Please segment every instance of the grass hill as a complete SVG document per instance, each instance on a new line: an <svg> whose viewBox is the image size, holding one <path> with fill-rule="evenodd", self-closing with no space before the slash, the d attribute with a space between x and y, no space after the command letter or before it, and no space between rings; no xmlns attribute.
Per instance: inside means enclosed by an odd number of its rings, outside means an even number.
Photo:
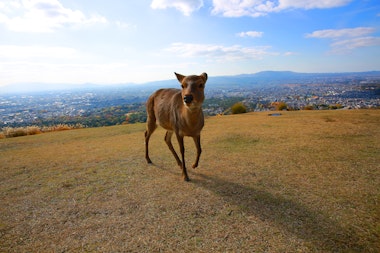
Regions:
<svg viewBox="0 0 380 253"><path fill-rule="evenodd" d="M203 152L200 162L200 167L194 170L190 168L195 155L192 139L184 139L191 183L181 181L181 172L163 140L165 131L159 128L151 138L151 155L154 165L147 165L144 158L144 124L138 124L57 132L0 140L0 252L159 252L380 252L380 110L341 111L311 111L281 112L281 116L270 116L266 113L255 113L207 118L202 137Z"/></svg>

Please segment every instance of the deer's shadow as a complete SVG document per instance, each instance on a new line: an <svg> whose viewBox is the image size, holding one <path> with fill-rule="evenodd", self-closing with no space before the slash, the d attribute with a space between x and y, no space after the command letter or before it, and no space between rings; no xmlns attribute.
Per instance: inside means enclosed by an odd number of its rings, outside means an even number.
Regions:
<svg viewBox="0 0 380 253"><path fill-rule="evenodd" d="M217 177L197 173L197 178L190 181L199 186L209 190L220 196L229 203L240 207L244 207L244 211L249 215L253 215L264 221L269 221L284 230L293 234L299 238L313 244L317 251L346 252L348 251L361 252L365 251L366 247L360 243L358 235L352 230L345 229L338 223L320 211L314 210L294 200L281 196L276 196L271 193L262 190L249 187Z"/></svg>

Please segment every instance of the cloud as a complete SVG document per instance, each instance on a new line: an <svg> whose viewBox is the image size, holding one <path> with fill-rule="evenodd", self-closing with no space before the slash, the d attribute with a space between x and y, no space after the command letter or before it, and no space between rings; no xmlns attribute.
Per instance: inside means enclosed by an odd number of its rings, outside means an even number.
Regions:
<svg viewBox="0 0 380 253"><path fill-rule="evenodd" d="M293 52L290 51L286 52L282 55L287 56L298 55L298 53L297 52Z"/></svg>
<svg viewBox="0 0 380 253"><path fill-rule="evenodd" d="M222 16L229 17L235 17L248 16L257 17L265 15L269 12L273 11L274 7L274 3L270 1L260 1L262 0L254 1L249 1L237 0L233 1L227 0L213 0L213 5L212 14L217 15L221 14Z"/></svg>
<svg viewBox="0 0 380 253"><path fill-rule="evenodd" d="M34 59L32 60L41 59L71 59L79 57L78 53L75 49L68 47L52 47L32 46L28 46L6 45L0 45L0 60L4 60L9 59L13 61L16 60L29 60Z"/></svg>
<svg viewBox="0 0 380 253"><path fill-rule="evenodd" d="M189 16L192 12L200 9L203 5L203 0L153 0L151 4L151 8L156 9L176 8L178 10L184 14L185 16Z"/></svg>
<svg viewBox="0 0 380 253"><path fill-rule="evenodd" d="M331 49L330 53L337 54L348 53L357 48L373 46L380 46L380 37L366 36L375 32L377 29L370 27L358 27L356 28L338 29L334 29L318 30L304 36L307 38L330 39L333 41L330 45Z"/></svg>
<svg viewBox="0 0 380 253"><path fill-rule="evenodd" d="M180 43L172 43L170 47L165 50L178 56L187 58L196 57L200 57L205 58L210 61L233 61L249 59L262 59L266 55L279 55L273 52L269 52L270 46L247 47L243 47L239 45L227 46L218 45L212 44L202 44Z"/></svg>
<svg viewBox="0 0 380 253"><path fill-rule="evenodd" d="M340 40L335 42L331 44L331 52L336 54L349 52L357 48L375 46L380 46L380 37L374 37L368 36L370 37L362 37L350 39Z"/></svg>
<svg viewBox="0 0 380 253"><path fill-rule="evenodd" d="M237 34L237 36L242 37L253 37L255 38L262 37L263 33L264 32L252 31L248 31L246 32L241 32Z"/></svg>
<svg viewBox="0 0 380 253"><path fill-rule="evenodd" d="M107 19L105 17L98 15L87 16L79 10L73 10L65 7L57 0L15 0L4 4L4 2L0 12L0 23L3 23L9 30L19 32L46 33L55 31L55 30L66 26L81 25L89 25L99 23L107 23Z"/></svg>
<svg viewBox="0 0 380 253"><path fill-rule="evenodd" d="M280 0L276 1L262 0L233 0L235 1L227 0L213 0L213 5L212 14L217 15L221 15L227 17L238 17L245 16L258 17L267 15L268 13L277 12L289 9L318 9L331 8L343 6L347 4L353 0L322 0L318 1L314 0Z"/></svg>
<svg viewBox="0 0 380 253"><path fill-rule="evenodd" d="M297 8L302 9L320 9L333 8L337 7L344 6L351 2L353 0L317 0L319 1L313 0L280 0L278 8L281 9Z"/></svg>
<svg viewBox="0 0 380 253"><path fill-rule="evenodd" d="M331 39L342 37L355 37L367 35L375 32L375 29L370 27L358 27L356 28L341 29L337 29L317 30L310 34L306 34L307 39L308 38L333 38Z"/></svg>
<svg viewBox="0 0 380 253"><path fill-rule="evenodd" d="M79 62L86 58L86 55L71 47L49 46L29 46L7 45L0 45L0 74L1 78L0 85L5 83L22 82L44 81L69 78L73 74L69 72L68 73L66 68L67 64L79 64Z"/></svg>
<svg viewBox="0 0 380 253"><path fill-rule="evenodd" d="M118 28L127 30L131 29L135 29L137 28L136 25L130 24L131 23L127 23L120 21L115 21L116 28L117 26Z"/></svg>

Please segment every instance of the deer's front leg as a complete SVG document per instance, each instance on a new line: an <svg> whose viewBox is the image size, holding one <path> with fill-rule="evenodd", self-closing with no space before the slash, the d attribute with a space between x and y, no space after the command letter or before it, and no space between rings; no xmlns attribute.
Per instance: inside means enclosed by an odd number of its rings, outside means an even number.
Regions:
<svg viewBox="0 0 380 253"><path fill-rule="evenodd" d="M180 149L182 161L182 175L184 180L186 181L190 181L189 176L188 178L187 170L185 164L185 155L184 157L185 152L183 136L180 136L178 133L176 134Z"/></svg>

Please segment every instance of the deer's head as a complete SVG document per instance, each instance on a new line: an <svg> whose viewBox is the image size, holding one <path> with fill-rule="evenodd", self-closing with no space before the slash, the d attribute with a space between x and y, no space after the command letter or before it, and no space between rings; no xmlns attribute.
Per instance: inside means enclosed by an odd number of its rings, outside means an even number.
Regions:
<svg viewBox="0 0 380 253"><path fill-rule="evenodd" d="M200 76L194 75L184 76L180 74L176 73L175 74L178 80L181 84L182 90L182 97L184 105L190 109L202 108L201 107L205 97L204 96L204 90L206 82L208 77L206 73L202 73Z"/></svg>

